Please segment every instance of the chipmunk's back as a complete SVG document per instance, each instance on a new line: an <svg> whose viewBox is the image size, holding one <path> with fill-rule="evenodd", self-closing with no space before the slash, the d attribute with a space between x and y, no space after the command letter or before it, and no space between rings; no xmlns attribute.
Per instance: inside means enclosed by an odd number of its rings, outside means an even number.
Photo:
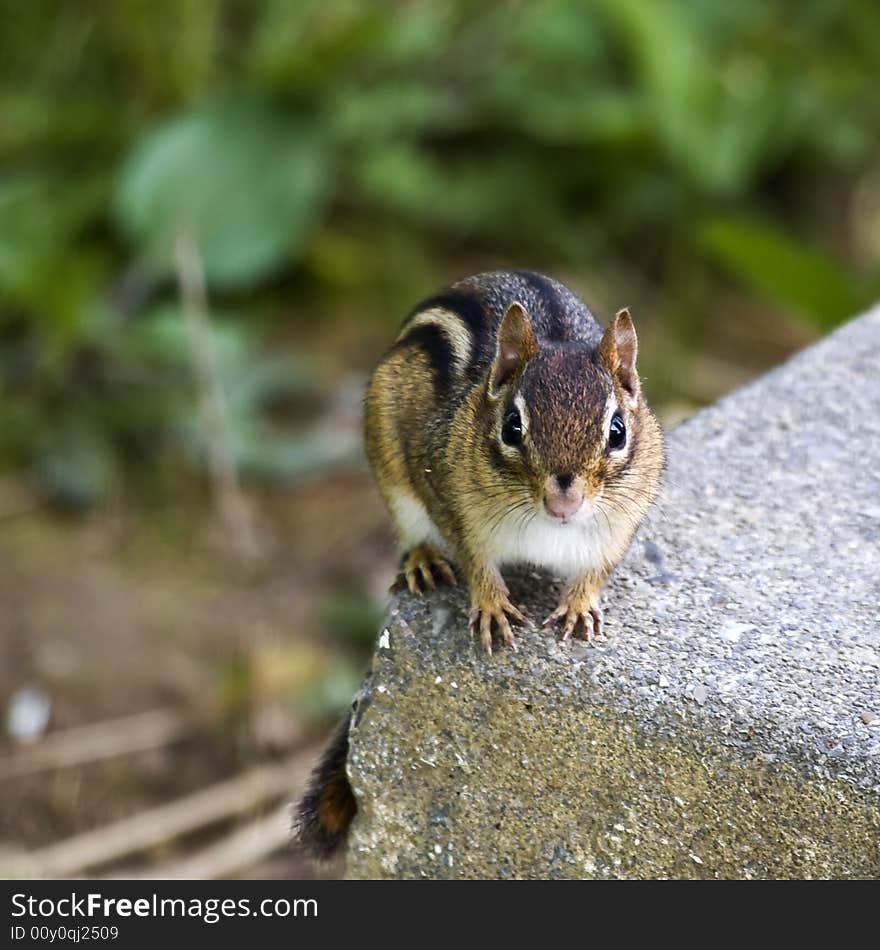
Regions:
<svg viewBox="0 0 880 950"><path fill-rule="evenodd" d="M480 298L490 317L492 328L496 329L508 307L516 300L530 314L537 338L561 342L582 342L596 347L601 339L603 328L580 298L560 282L539 273L519 270L491 272L467 278L453 285L453 290L474 293Z"/></svg>
<svg viewBox="0 0 880 950"><path fill-rule="evenodd" d="M453 372L472 382L487 371L496 353L498 327L507 309L515 302L521 304L530 315L538 340L582 343L596 348L601 340L603 328L583 302L565 286L552 278L530 271L519 270L489 272L465 278L420 303L404 321L395 345L400 348L416 345L428 353L440 390L447 388Z"/></svg>

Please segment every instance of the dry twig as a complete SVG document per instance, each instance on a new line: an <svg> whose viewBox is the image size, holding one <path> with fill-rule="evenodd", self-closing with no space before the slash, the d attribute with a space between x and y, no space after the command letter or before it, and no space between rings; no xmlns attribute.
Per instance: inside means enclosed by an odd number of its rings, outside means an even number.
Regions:
<svg viewBox="0 0 880 950"><path fill-rule="evenodd" d="M24 746L13 754L0 760L0 781L57 768L77 766L113 757L135 753L162 747L180 739L188 730L188 723L179 713L168 709L158 709L134 715L51 733L34 744Z"/></svg>
<svg viewBox="0 0 880 950"><path fill-rule="evenodd" d="M250 811L282 796L289 797L297 792L320 749L313 746L279 764L258 767L240 776L164 805L159 806L44 848L6 861L0 868L0 877L24 877L59 878L83 875L88 869L108 865L134 853L146 851L202 828Z"/></svg>
<svg viewBox="0 0 880 950"><path fill-rule="evenodd" d="M252 560L260 554L251 511L241 491L230 437L227 404L217 362L210 322L202 261L195 241L188 232L180 232L175 245L175 266L189 337L191 354L197 382L208 458L208 467L216 504L224 530L236 552L245 560Z"/></svg>

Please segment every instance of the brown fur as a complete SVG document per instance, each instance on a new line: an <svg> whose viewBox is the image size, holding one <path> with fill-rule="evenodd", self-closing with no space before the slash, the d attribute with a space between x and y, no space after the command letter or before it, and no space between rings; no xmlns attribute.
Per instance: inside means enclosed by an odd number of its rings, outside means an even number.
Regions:
<svg viewBox="0 0 880 950"><path fill-rule="evenodd" d="M488 561L483 548L494 524L512 506L540 508L547 478L562 473L577 476L589 492L601 491L620 529L609 543L604 568L572 583L572 596L580 606L598 609L598 594L657 492L664 460L659 426L645 403L635 368L637 340L628 311L620 311L606 333L571 291L538 274L500 273L467 278L431 302L431 313L417 308L405 324L397 345L380 361L367 388L365 433L368 457L405 549L430 541L428 537L410 537L399 511L401 498L422 504L468 583L483 642L490 649L492 626L512 643L506 614L517 616L495 563ZM503 416L517 389L524 395L532 425L520 453L507 452L497 436ZM614 458L605 450L604 405L613 390L624 417L631 446L625 458ZM468 321L458 321L450 306L435 312L438 300L455 302L455 294L467 294ZM450 356L464 332L471 341L470 363L464 367ZM486 326L474 328L473 299L484 309ZM421 342L408 327L419 327Z"/></svg>
<svg viewBox="0 0 880 950"><path fill-rule="evenodd" d="M322 827L330 837L334 837L339 835L348 828L356 812L356 806L352 797L350 785L344 771L335 773L332 779L321 789L316 806L317 815Z"/></svg>
<svg viewBox="0 0 880 950"><path fill-rule="evenodd" d="M347 776L346 767L348 752L349 717L347 715L337 728L320 761L311 776L305 793L295 808L293 835L294 843L314 857L323 860L329 858L345 844L349 828L357 812L357 804Z"/></svg>
<svg viewBox="0 0 880 950"><path fill-rule="evenodd" d="M510 600L497 563L488 553L501 520L512 511L539 512L547 485L563 473L585 492L599 498L610 531L599 564L573 577L560 605L546 623L562 622L564 640L578 630L589 640L601 627L600 591L658 492L664 462L661 432L643 397L636 369L637 339L628 311L620 311L605 331L583 303L563 285L541 275L525 272L499 272L466 278L417 307L404 323L396 342L380 361L368 385L365 402L365 439L367 456L403 547L403 584L415 593L430 590L438 582L455 583L455 575L445 557L447 548L471 592L473 627L490 653L493 631L514 647L509 618L526 621ZM295 839L314 854L325 858L342 846L358 807L347 777L348 721L346 717L328 747L297 810ZM519 448L505 447L499 433L516 393L523 400L531 422ZM612 392L627 428L627 452L616 455L608 451L604 408ZM422 506L441 537L413 536L412 506Z"/></svg>

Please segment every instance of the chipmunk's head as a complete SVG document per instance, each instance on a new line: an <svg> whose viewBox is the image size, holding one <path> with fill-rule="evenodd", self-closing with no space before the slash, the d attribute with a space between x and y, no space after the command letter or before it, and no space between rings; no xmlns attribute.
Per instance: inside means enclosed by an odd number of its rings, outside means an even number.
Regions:
<svg viewBox="0 0 880 950"><path fill-rule="evenodd" d="M496 355L488 378L487 400L491 422L489 436L492 465L506 482L527 486L534 505L549 522L560 525L584 523L600 514L636 523L656 495L662 463L662 449L658 427L643 398L636 368L637 336L628 310L618 311L596 349L582 343L538 343L529 315L518 302L508 308L499 327Z"/></svg>

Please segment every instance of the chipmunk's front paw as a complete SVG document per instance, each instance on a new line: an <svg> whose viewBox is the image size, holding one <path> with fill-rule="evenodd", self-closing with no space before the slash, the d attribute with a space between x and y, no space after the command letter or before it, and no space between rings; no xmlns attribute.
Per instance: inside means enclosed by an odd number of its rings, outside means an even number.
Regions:
<svg viewBox="0 0 880 950"><path fill-rule="evenodd" d="M508 618L508 614L522 624L527 624L528 620L521 611L510 602L507 596L499 591L496 597L479 604L474 605L470 617L470 624L471 632L475 635L479 632L482 645L487 653L492 654L492 636L493 624L507 646L516 651L516 645L513 633Z"/></svg>
<svg viewBox="0 0 880 950"><path fill-rule="evenodd" d="M601 608L596 597L579 597L569 594L560 605L544 622L543 626L547 627L563 619L563 642L568 641L577 630L582 639L590 642L602 632L603 616Z"/></svg>
<svg viewBox="0 0 880 950"><path fill-rule="evenodd" d="M457 582L455 574L450 564L437 548L426 543L413 548L404 555L401 573L392 590L402 587L404 582L410 591L415 594L421 594L435 589L438 583L456 586Z"/></svg>

